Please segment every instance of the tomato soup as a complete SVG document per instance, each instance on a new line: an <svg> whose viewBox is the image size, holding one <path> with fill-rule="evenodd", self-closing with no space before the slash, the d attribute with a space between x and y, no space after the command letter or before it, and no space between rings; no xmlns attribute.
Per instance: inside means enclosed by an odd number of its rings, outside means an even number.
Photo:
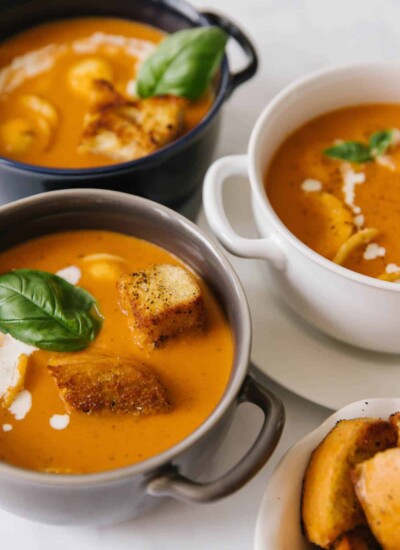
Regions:
<svg viewBox="0 0 400 550"><path fill-rule="evenodd" d="M100 113L113 100L118 108L122 101L132 101L136 110L134 119L120 118L114 124L124 125L131 124L130 135L137 135L137 121L141 115L141 107L136 108L136 79L139 67L166 35L156 28L124 19L88 17L44 24L25 31L0 44L0 155L9 158L31 164L59 168L88 168L113 164L134 159L148 154L143 150L124 157L121 152L125 145L117 142L115 134L110 136L110 120L95 120L98 127L108 130L108 135L101 134L96 143L82 144L82 136L85 130L85 121L93 101L90 91L91 81L100 80L107 82L112 88L114 96L109 93L101 101ZM162 137L158 146L163 146L196 126L209 110L213 100L212 89L196 101L182 103L182 108L175 112L165 111L173 120L165 122L168 129L179 120L179 129ZM108 153L104 147L104 138L115 140L115 144ZM160 119L160 111L156 111L154 117ZM93 122L90 129L93 133ZM163 110L161 121L165 114Z"/></svg>
<svg viewBox="0 0 400 550"><path fill-rule="evenodd" d="M167 392L172 407L167 412L142 416L128 414L88 414L75 410L68 410L47 367L55 355L68 359L69 354L38 350L33 352L28 359L23 393L32 400L21 419L12 407L0 407L0 459L9 463L33 470L71 474L97 472L134 464L160 453L184 439L204 422L219 402L226 388L231 372L234 348L231 331L222 309L206 285L194 274L203 294L206 324L203 330L179 336L158 347L143 347L136 343L126 316L119 305L117 282L123 273L130 273L154 264L184 265L168 252L148 242L117 233L93 230L54 234L34 239L0 254L1 273L16 269L27 268L55 273L71 266L82 274L78 284L96 298L105 320L97 337L84 352L86 359L95 358L99 351L111 355L137 359L149 366L159 378Z"/></svg>
<svg viewBox="0 0 400 550"><path fill-rule="evenodd" d="M350 107L330 112L310 121L289 136L276 153L265 177L266 192L272 206L286 227L305 244L323 256L356 272L394 282L400 280L400 250L397 239L397 230L400 223L400 149L398 142L400 123L400 104L372 104Z"/></svg>

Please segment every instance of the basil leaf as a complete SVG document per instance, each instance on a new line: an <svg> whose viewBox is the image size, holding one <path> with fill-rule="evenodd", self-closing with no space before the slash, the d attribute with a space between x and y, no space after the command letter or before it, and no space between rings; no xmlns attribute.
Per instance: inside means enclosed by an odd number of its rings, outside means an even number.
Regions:
<svg viewBox="0 0 400 550"><path fill-rule="evenodd" d="M8 333L19 340L45 350L62 351L75 351L87 347L90 342L94 340L102 325L102 319L96 300L84 289L72 285L60 277L43 271L21 269L0 275L0 332Z"/></svg>
<svg viewBox="0 0 400 550"><path fill-rule="evenodd" d="M358 163L362 163L367 162L373 160L373 157L371 156L369 147L359 142L353 141L347 141L331 147L325 150L324 154L332 158L336 158L352 162Z"/></svg>
<svg viewBox="0 0 400 550"><path fill-rule="evenodd" d="M179 31L170 35L162 41L154 52L148 57L139 70L137 81L137 91L140 97L147 98L152 96L167 95L181 96L193 100L197 99L204 93L215 74L222 60L228 36L223 30L217 27L203 27Z"/></svg>
<svg viewBox="0 0 400 550"><path fill-rule="evenodd" d="M374 133L371 137L369 142L369 146L371 155L375 158L381 155L383 155L393 142L394 132L393 130L383 130Z"/></svg>

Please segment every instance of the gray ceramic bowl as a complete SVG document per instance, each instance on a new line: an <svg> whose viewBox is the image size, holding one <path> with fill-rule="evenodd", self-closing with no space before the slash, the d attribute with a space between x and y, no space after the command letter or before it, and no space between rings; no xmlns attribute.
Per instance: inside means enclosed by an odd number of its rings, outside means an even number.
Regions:
<svg viewBox="0 0 400 550"><path fill-rule="evenodd" d="M12 203L0 209L0 249L4 249L36 236L62 230L91 228L113 230L145 239L163 247L181 258L206 280L224 307L234 334L235 352L232 374L226 390L218 406L199 428L180 443L160 454L139 464L102 473L70 476L39 473L18 468L5 463L0 463L0 507L15 514L37 521L56 524L110 524L134 517L153 505L164 495L191 502L207 502L226 496L243 486L266 462L278 442L284 424L284 412L280 400L268 391L248 368L251 340L251 325L247 301L238 278L223 254L191 223L171 210L145 199L111 191L89 190L72 190L48 193ZM194 481L200 471L205 471L209 460L221 442L238 404L245 401L256 404L264 412L264 422L256 441L241 461L222 477L210 483L201 484Z"/></svg>

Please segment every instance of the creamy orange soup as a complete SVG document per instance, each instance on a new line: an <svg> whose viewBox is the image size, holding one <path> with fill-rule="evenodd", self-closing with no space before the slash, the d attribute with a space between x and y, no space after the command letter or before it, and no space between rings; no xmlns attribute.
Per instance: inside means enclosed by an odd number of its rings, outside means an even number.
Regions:
<svg viewBox="0 0 400 550"><path fill-rule="evenodd" d="M400 148L397 144L400 125L400 104L373 104L346 108L325 114L309 122L289 136L276 153L265 178L266 191L271 204L282 221L293 234L316 252L356 272L390 281L400 281L400 250L398 240L398 228L400 224ZM356 141L366 145L374 133L387 129L394 129L392 143L383 154L367 162L352 162L327 156L324 152L327 148L349 141ZM345 249L350 241L350 249Z"/></svg>
<svg viewBox="0 0 400 550"><path fill-rule="evenodd" d="M89 99L71 86L70 72L79 62L94 59L105 62L110 69L111 75L104 69L99 76L110 80L117 91L127 99L135 95L131 88L134 83L140 63L150 54L165 35L159 29L122 19L90 17L53 22L29 29L0 44L0 120L3 125L0 129L0 155L27 163L49 167L74 168L86 168L114 164L118 160L99 154L77 152L84 118L89 106ZM199 100L189 103L184 112L184 123L183 132L187 132L198 124L208 111L213 101L211 89ZM23 98L27 95L33 95L45 100L55 109L56 116L43 117L35 105L29 105ZM34 138L27 147L22 140L20 147L12 135L25 132L34 132ZM19 119L10 126L4 126L5 121Z"/></svg>
<svg viewBox="0 0 400 550"><path fill-rule="evenodd" d="M206 325L205 331L177 337L158 349L145 349L135 344L127 319L118 305L117 279L126 268L115 264L93 270L84 258L89 255L102 253L118 255L125 259L129 272L157 263L183 264L166 251L148 242L120 234L97 230L60 233L35 239L0 254L1 272L22 268L30 268L55 272L70 265L79 267L82 275L79 285L89 291L98 301L105 319L100 334L84 353L94 353L100 349L117 356L138 358L152 368L166 388L172 407L170 412L139 417L128 414L87 414L71 411L69 425L60 431L51 427L50 420L55 414L66 415L66 407L47 368L47 364L54 353L41 350L34 352L29 358L25 387L32 395L32 407L23 420L17 420L9 410L0 406L0 459L12 464L35 470L66 473L79 473L96 472L134 464L162 452L185 438L205 421L221 399L230 376L233 358L233 341L231 331L221 307L204 283L199 281L205 297Z"/></svg>

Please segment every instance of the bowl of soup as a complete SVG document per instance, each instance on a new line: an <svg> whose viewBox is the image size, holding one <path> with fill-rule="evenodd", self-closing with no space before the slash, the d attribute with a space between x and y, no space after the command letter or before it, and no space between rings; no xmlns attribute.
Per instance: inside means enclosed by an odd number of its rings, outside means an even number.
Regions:
<svg viewBox="0 0 400 550"><path fill-rule="evenodd" d="M400 81L400 66L396 64L369 63L328 69L308 76L289 86L269 104L261 115L251 135L248 155L227 157L214 164L207 175L204 198L207 217L216 234L228 250L239 256L266 259L270 268L273 285L295 312L321 331L343 342L377 352L400 353L400 317L397 310L400 304L399 269L400 259L396 242L397 226L400 220L398 207L400 177L397 139L400 107L396 84ZM221 192L225 179L233 175L249 176L252 192L254 218L261 238L253 240L244 239L235 233L224 214Z"/></svg>
<svg viewBox="0 0 400 550"><path fill-rule="evenodd" d="M169 496L189 502L209 502L237 490L256 473L274 450L283 426L284 416L281 401L268 390L256 371L249 372L251 326L247 302L239 280L221 252L191 223L171 210L145 199L105 190L74 190L45 193L1 207L0 345L0 508L37 521L59 524L111 524L133 517L159 502L160 497ZM243 459L222 477L209 483L196 483L196 476L207 470L207 464L221 443L238 404L247 401L258 405L266 416L256 441Z"/></svg>
<svg viewBox="0 0 400 550"><path fill-rule="evenodd" d="M221 106L236 87L253 76L257 68L257 56L249 39L232 23L220 16L200 12L183 2L140 1L128 3L105 0L96 3L71 0L49 4L43 1L22 0L2 5L0 57L0 177L9 184L22 184L33 192L80 187L108 188L146 197L177 209L200 187L207 167L211 161L218 136ZM154 75L152 64L143 87L138 77L143 66L155 53L162 42L176 32L195 28L208 31L211 26L218 38L205 44L201 37L171 45L161 62L159 56ZM239 42L247 57L247 66L237 74L231 71L221 43L221 31ZM193 72L193 58L207 56L207 47L214 52ZM209 73L212 77L204 88L193 87L193 81L204 80ZM171 52L174 48L183 55L175 60Z"/></svg>

